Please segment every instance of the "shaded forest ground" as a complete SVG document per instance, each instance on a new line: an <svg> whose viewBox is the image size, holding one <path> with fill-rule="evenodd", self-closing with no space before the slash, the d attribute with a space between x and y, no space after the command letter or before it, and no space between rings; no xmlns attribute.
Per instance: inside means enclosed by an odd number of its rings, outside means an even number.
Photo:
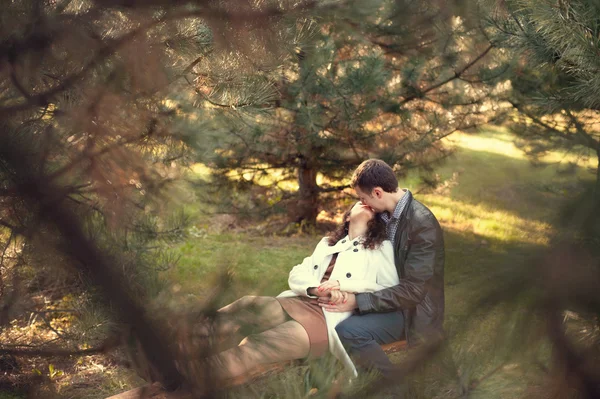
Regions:
<svg viewBox="0 0 600 399"><path fill-rule="evenodd" d="M539 166L532 165L523 152L514 145L515 136L501 129L489 128L476 134L455 134L447 143L456 147L456 154L436 170L440 183L436 189L420 188L417 174L410 175L401 181L401 186L410 188L416 197L432 209L444 227L446 243L446 328L450 337L448 346L432 366L416 377L411 384L413 398L447 398L460 396L470 386L470 397L500 398L529 396L544 380L544 375L534 363L544 364L549 354L543 344L517 356L509 349L514 342L506 338L518 318L528 317L517 310L496 309L485 313L477 312L479 302L487 287L494 285L494 274L505 267L528 267L524 259L533 251L547 245L560 204L579 189L581 180L592 180L594 175L587 169L592 165L571 159L567 154L550 153ZM288 270L312 252L318 236L260 236L238 231L223 218L208 218L199 212L187 240L176 248L181 257L177 267L164 273L163 277L172 283L170 289L157 298L157 304L179 307L201 301L214 285L218 273L226 267L234 276L232 288L223 299L224 303L246 294L274 295L286 289ZM131 370L121 366L110 356L90 356L73 365L68 363L52 365L61 373L53 372L52 381L57 397L100 399L143 383ZM232 392L231 397L304 397L303 366ZM45 365L34 369L43 374L52 374ZM18 397L0 392L0 399L12 399ZM474 386L472 382L484 378Z"/></svg>

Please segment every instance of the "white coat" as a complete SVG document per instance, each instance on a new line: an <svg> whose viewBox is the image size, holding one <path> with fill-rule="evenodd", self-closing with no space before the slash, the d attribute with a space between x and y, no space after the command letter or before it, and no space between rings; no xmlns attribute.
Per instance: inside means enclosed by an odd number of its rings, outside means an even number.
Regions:
<svg viewBox="0 0 600 399"><path fill-rule="evenodd" d="M330 280L338 280L340 284L340 290L355 293L376 291L399 284L399 280L394 261L394 255L391 242L386 239L378 249L365 249L362 244L362 238L351 239L347 236L339 241L333 246L329 246L327 237L321 240L310 257L305 258L303 262L292 269L289 275L289 283L290 289L281 293L277 297L287 297L302 296L309 297L307 289L311 287L318 287L331 260L334 253L339 253ZM330 351L356 376L357 372L355 367L341 342L335 329L338 324L350 316L353 312L331 312L323 310L327 326Z"/></svg>

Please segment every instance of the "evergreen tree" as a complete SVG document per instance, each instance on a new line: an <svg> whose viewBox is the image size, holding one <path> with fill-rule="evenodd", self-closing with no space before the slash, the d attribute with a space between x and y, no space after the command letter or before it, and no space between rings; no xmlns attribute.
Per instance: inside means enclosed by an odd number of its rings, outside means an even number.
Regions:
<svg viewBox="0 0 600 399"><path fill-rule="evenodd" d="M0 7L0 205L0 333L12 320L27 317L31 312L46 315L31 299L39 289L51 288L55 297L84 292L95 298L93 306L112 310L111 319L128 326L155 372L155 377L167 384L178 384L185 380L182 360L176 368L177 346L172 344L164 327L170 314L157 315L149 313L146 302L156 293L156 269L169 267L174 261L160 243L181 237L183 219L170 216L165 208L178 193L172 182L178 178L178 165L185 165L189 152L172 125L177 112L166 100L170 92L179 90L182 81L199 60L212 54L217 39L241 48L264 34L255 25L269 26L269 22L314 6L313 2L288 5L229 2L81 0L13 0ZM72 330L49 342L17 342L12 347L0 346L0 355L39 356L101 353L118 345L113 331L86 331L86 337L96 334L98 346L82 349L81 335ZM189 376L192 387L210 387L210 382ZM59 277L68 284L60 290L55 283Z"/></svg>
<svg viewBox="0 0 600 399"><path fill-rule="evenodd" d="M493 43L504 50L504 62L510 66L509 77L512 87L509 97L505 98L517 112L516 120L511 124L516 132L529 141L531 154L535 157L543 155L545 151L561 148L585 157L595 157L600 164L600 128L598 122L600 115L600 79L598 59L600 27L598 20L600 16L600 5L595 1L582 0L572 1L544 1L531 2L511 1L496 9L488 20ZM596 166L596 197L600 200L600 168Z"/></svg>
<svg viewBox="0 0 600 399"><path fill-rule="evenodd" d="M511 89L506 96L499 96L515 110L508 122L519 135L527 141L531 154L535 159L549 150L561 149L600 161L599 107L600 103L599 51L600 47L600 4L596 1L581 0L559 1L542 0L533 2L520 1L486 4L486 30L495 46L500 49L498 62L508 66L508 73L498 79L510 81ZM578 195L568 194L556 226L556 232L547 248L543 248L529 263L538 266L530 270L506 272L495 281L504 281L495 298L532 298L533 311L542 317L517 332L522 335L528 334L536 324L543 333L542 338L551 344L552 356L547 369L548 378L557 381L540 390L548 397L573 397L596 398L600 393L600 354L598 350L598 315L600 311L598 290L600 262L600 165L593 168L596 178L591 188Z"/></svg>
<svg viewBox="0 0 600 399"><path fill-rule="evenodd" d="M188 111L198 116L189 122L194 132L201 130L206 134L192 136L193 143L204 155L198 159L213 169L213 176L202 190L207 200L216 199L223 210L249 212L261 217L274 211L285 212L291 222L314 225L319 211L332 206L326 200L339 197L352 170L365 159L373 157L384 159L402 174L414 168L429 170L448 153L439 140L458 130L471 128L492 119L493 111L483 112L487 88L480 80L480 62L492 48L472 27L446 9L448 4L424 4L412 1L380 1L367 11L361 2L351 3L345 11L302 19L290 28L289 35L294 46L278 68L217 82L204 78L210 70L208 63L200 63L196 68L195 90L201 96L200 107ZM221 125L201 125L215 117ZM229 116L229 126L222 126L223 116ZM241 88L235 95L231 95L231 88ZM245 191L251 192L249 196L240 195Z"/></svg>

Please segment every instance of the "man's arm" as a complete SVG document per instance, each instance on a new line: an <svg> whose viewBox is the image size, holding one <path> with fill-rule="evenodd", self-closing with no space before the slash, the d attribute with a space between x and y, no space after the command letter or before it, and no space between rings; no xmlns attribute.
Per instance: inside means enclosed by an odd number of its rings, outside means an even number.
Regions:
<svg viewBox="0 0 600 399"><path fill-rule="evenodd" d="M428 284L434 273L434 268L437 258L444 249L442 232L437 221L429 214L427 218L422 224L412 235L413 242L409 250L404 266L405 274L395 286L371 293L361 293L356 295L356 307L361 314L375 312L386 312L413 308L422 301L427 293Z"/></svg>

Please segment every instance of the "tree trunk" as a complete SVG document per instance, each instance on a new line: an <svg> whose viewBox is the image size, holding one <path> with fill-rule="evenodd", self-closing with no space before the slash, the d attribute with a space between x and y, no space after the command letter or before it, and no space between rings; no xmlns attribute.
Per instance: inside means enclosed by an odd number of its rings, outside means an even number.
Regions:
<svg viewBox="0 0 600 399"><path fill-rule="evenodd" d="M594 190L594 194L595 198L594 199L596 203L600 203L600 144L596 150L597 156L596 181Z"/></svg>
<svg viewBox="0 0 600 399"><path fill-rule="evenodd" d="M316 225L316 220L319 210L319 200L318 196L319 192L319 188L316 181L317 175L317 171L312 163L301 152L310 154L311 147L303 151L299 149L298 184L299 182L298 201L292 208L291 220L302 225L303 229L307 227ZM305 49L301 48L297 53L300 76L305 76L307 73L312 75L311 68L313 68L312 62L307 59ZM298 99L305 102L304 93L301 93ZM297 136L303 135L300 131L296 131ZM303 142L297 137L296 143ZM298 122L298 126L302 126L302 122Z"/></svg>
<svg viewBox="0 0 600 399"><path fill-rule="evenodd" d="M303 159L298 171L299 193L297 205L292 216L292 220L296 223L301 223L305 226L312 226L316 225L316 220L319 210L318 192L319 192L316 179L317 177L317 171L313 168Z"/></svg>

